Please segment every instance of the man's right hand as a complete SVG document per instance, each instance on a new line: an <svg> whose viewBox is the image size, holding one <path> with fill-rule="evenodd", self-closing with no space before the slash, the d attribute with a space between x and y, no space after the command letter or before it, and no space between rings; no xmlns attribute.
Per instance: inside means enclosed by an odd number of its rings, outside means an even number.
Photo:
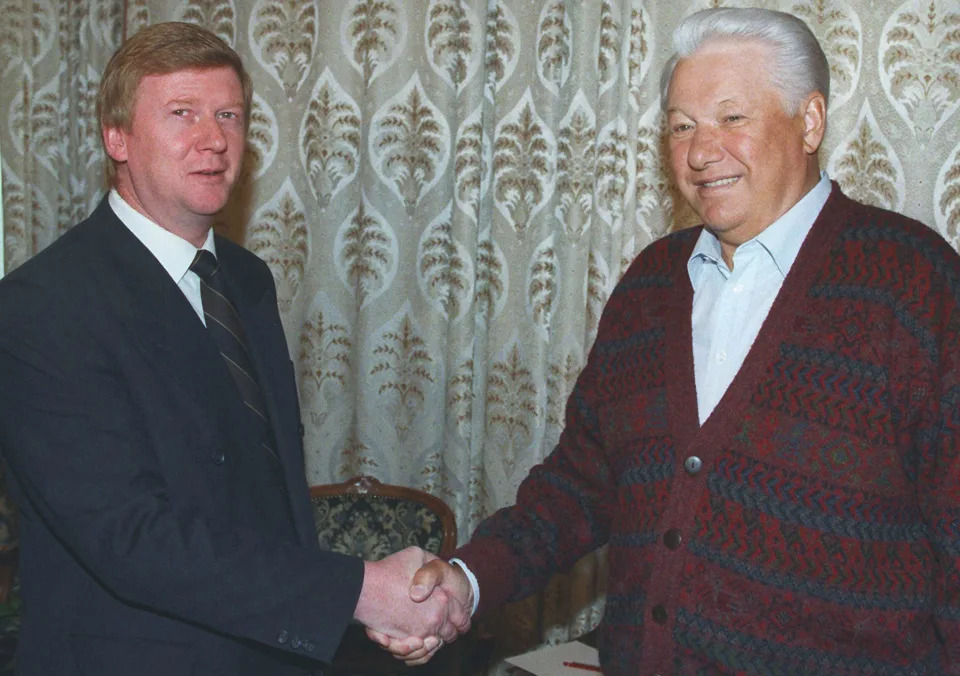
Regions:
<svg viewBox="0 0 960 676"><path fill-rule="evenodd" d="M414 600L410 592L411 585L417 586L416 577L427 563L433 561L441 563L434 555L415 547L410 547L376 562L366 561L363 584L354 617L367 627L367 633L380 644L394 646L391 650L394 654L416 652L418 659L437 650L444 640L452 641L470 628L470 605L464 606L457 597L449 596L438 583ZM427 576L421 584L432 585L433 576Z"/></svg>
<svg viewBox="0 0 960 676"><path fill-rule="evenodd" d="M468 613L473 606L473 589L466 575L460 566L448 563L438 559L433 559L421 567L412 578L409 590L409 598L416 603L427 603L439 596L456 604ZM427 663L443 644L443 640L437 643L430 641L416 641L414 637L398 638L367 628L368 636L408 665L413 666ZM469 621L466 626L459 634L465 633L469 626ZM448 642L452 639L443 637Z"/></svg>

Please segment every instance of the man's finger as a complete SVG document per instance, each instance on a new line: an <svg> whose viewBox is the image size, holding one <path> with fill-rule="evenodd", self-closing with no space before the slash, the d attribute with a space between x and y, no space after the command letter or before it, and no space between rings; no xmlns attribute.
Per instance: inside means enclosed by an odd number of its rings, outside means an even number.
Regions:
<svg viewBox="0 0 960 676"><path fill-rule="evenodd" d="M421 567L413 576L409 593L411 600L419 603L427 599L436 587L442 583L444 576L445 568L447 564L437 558Z"/></svg>

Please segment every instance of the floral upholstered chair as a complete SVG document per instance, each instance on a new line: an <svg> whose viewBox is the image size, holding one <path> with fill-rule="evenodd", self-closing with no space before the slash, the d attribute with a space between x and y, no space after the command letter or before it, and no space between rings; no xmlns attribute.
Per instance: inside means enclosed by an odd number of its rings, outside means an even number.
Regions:
<svg viewBox="0 0 960 676"><path fill-rule="evenodd" d="M423 491L407 487L384 484L370 476L356 476L343 483L310 487L310 492L319 543L322 548L371 560L377 560L410 546L418 546L443 558L449 558L456 546L457 535L455 518L451 509L442 500ZM409 669L370 641L361 626L350 626L328 672L335 676L356 676L379 674L410 674L414 676L457 676L481 672L489 650L488 645L478 650L471 634L440 651L426 666Z"/></svg>
<svg viewBox="0 0 960 676"><path fill-rule="evenodd" d="M451 509L440 499L423 491L406 487L384 484L369 476L358 476L340 484L316 486L310 488L318 539L323 548L341 553L355 555L368 560L377 560L409 546L418 546L443 558L449 557L456 545L456 523Z"/></svg>

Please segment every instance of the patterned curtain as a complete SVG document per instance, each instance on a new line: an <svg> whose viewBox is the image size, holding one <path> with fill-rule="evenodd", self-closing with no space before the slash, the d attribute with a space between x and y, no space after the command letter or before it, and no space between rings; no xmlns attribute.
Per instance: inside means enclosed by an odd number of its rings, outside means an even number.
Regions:
<svg viewBox="0 0 960 676"><path fill-rule="evenodd" d="M102 1L59 1L1 0L0 5L0 56L5 64L0 74L0 106L5 254L7 272L35 254L90 211L102 193L103 169L98 130L94 118L96 88L106 61L120 43L123 3Z"/></svg>
<svg viewBox="0 0 960 676"><path fill-rule="evenodd" d="M256 91L245 177L219 227L265 259L274 271L290 348L298 369L310 483L328 483L359 473L432 491L454 507L463 541L482 517L512 501L519 481L554 445L561 431L563 406L594 336L600 309L631 258L655 237L693 221L662 172L658 78L672 29L684 15L713 4L744 4L787 10L808 21L831 60L833 91L822 163L852 197L915 216L960 245L960 4L955 0L788 0L748 3L593 0L100 0L66 2L4 0L0 44L7 65L0 75L6 259L12 269L88 211L100 194L100 154L90 104L99 73L122 33L168 18L201 23L222 36L245 57ZM498 622L505 652L585 633L602 614L603 555L586 557L571 574L558 578L546 593L506 610Z"/></svg>

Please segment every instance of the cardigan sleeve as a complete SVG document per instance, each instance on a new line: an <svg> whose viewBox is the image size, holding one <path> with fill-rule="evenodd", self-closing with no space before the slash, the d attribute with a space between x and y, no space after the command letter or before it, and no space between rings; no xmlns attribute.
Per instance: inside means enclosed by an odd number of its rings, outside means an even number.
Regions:
<svg viewBox="0 0 960 676"><path fill-rule="evenodd" d="M890 296L895 300L903 327L908 327L911 337L895 339L886 347L894 356L889 368L892 385L891 413L897 422L902 468L913 480L913 495L904 496L905 504L915 503L921 511L924 532L916 546L928 547L929 569L904 573L924 576L924 586L930 590L930 608L941 649L937 673L960 675L960 256L936 234L921 224L908 225L899 232L896 269L888 271Z"/></svg>
<svg viewBox="0 0 960 676"><path fill-rule="evenodd" d="M951 251L942 272L942 282L933 282L942 290L938 316L934 325L937 330L938 358L924 420L929 422L914 433L914 446L921 460L917 491L929 531L935 562L933 592L933 610L938 636L943 642L942 673L960 675L960 259Z"/></svg>
<svg viewBox="0 0 960 676"><path fill-rule="evenodd" d="M589 364L580 376L567 405L566 425L557 446L544 462L533 467L519 487L516 502L513 506L501 509L480 524L470 541L456 552L456 556L463 560L479 581L480 599L477 612L481 614L504 603L519 600L545 586L552 574L570 568L580 558L603 544L608 537L611 500L615 500L615 490L594 411L590 383L593 371Z"/></svg>
<svg viewBox="0 0 960 676"><path fill-rule="evenodd" d="M677 274L686 279L685 261L697 233L692 230L667 236L651 244L631 264L605 305L588 359L566 403L565 426L556 447L541 464L534 466L519 487L515 505L501 509L479 525L470 541L455 553L476 576L479 584L478 613L521 599L546 586L552 574L569 569L583 556L617 538L623 525L613 520L623 512L641 509L637 502L646 498L634 491L637 472L652 471L659 480L665 459L651 469L636 456L640 436L665 435L665 324L680 320L681 304L668 303ZM628 525L632 534L640 527L640 517Z"/></svg>
<svg viewBox="0 0 960 676"><path fill-rule="evenodd" d="M479 584L479 601L477 612L481 614L504 603L519 600L544 587L553 574L569 569L582 557L606 543L610 536L612 515L616 510L619 497L617 469L603 417L603 409L624 394L607 387L604 375L610 368L611 344L621 346L623 335L634 336L638 327L626 318L625 306L634 301L626 287L639 266L636 262L609 299L600 322L596 339L586 363L566 404L565 426L557 445L541 464L535 465L519 486L515 504L498 511L479 525L470 541L455 553L476 576ZM627 378L641 382L644 376L631 373Z"/></svg>

